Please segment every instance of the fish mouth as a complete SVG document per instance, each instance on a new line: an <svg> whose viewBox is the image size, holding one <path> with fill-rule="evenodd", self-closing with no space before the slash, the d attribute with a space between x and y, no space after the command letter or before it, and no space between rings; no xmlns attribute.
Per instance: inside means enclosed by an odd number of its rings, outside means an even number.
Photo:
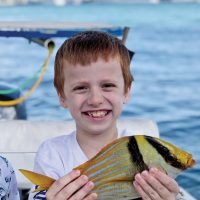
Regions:
<svg viewBox="0 0 200 200"><path fill-rule="evenodd" d="M191 155L188 160L187 165L191 167L195 165L196 163L196 162L192 157Z"/></svg>
<svg viewBox="0 0 200 200"><path fill-rule="evenodd" d="M86 111L82 113L90 117L95 118L102 118L108 115L111 111L112 110L96 110L92 111Z"/></svg>

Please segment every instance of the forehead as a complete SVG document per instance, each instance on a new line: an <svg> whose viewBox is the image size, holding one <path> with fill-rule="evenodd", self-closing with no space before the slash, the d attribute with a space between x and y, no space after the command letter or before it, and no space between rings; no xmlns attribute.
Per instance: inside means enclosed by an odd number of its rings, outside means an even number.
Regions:
<svg viewBox="0 0 200 200"><path fill-rule="evenodd" d="M123 78L122 73L120 62L118 58L116 56L115 58L111 58L108 60L107 61L101 58L97 59L98 60L87 65L83 65L79 64L73 65L66 62L64 64L64 74L65 80L78 79L94 79L92 78L116 79Z"/></svg>

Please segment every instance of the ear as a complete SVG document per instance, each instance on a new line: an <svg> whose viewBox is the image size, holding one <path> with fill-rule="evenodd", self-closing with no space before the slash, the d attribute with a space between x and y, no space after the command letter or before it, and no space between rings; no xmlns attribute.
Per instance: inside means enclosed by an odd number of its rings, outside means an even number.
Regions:
<svg viewBox="0 0 200 200"><path fill-rule="evenodd" d="M66 97L64 97L59 93L58 92L59 101L61 106L65 108L68 108Z"/></svg>
<svg viewBox="0 0 200 200"><path fill-rule="evenodd" d="M131 87L127 89L129 90L124 94L124 98L123 102L124 104L127 103L130 97L130 92L131 94L130 90L131 92Z"/></svg>

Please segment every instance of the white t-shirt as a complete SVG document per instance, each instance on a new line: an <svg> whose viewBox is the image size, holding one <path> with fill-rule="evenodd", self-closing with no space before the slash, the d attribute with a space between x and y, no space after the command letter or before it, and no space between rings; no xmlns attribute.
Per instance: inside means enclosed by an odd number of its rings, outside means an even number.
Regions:
<svg viewBox="0 0 200 200"><path fill-rule="evenodd" d="M20 199L19 194L17 187L17 183L15 173L11 165L7 159L1 156L0 157L0 199L5 200L18 200Z"/></svg>
<svg viewBox="0 0 200 200"><path fill-rule="evenodd" d="M64 135L53 138L50 139L41 144L35 158L34 169L34 171L39 173L44 174L53 178L56 179L60 178L68 173L74 168L87 161L88 159L82 150L77 141L76 137L76 133L75 131L68 135ZM45 197L45 193L46 192L43 191L36 193L30 193L29 198L29 200L39 200L46 199ZM129 136L128 131L124 130L118 132L118 138L125 136Z"/></svg>

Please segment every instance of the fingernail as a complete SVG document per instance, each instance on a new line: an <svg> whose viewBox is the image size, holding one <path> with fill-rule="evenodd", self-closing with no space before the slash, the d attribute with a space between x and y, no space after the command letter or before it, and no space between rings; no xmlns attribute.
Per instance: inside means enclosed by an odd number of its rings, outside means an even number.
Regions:
<svg viewBox="0 0 200 200"><path fill-rule="evenodd" d="M92 193L92 199L96 199L98 196L96 193Z"/></svg>
<svg viewBox="0 0 200 200"><path fill-rule="evenodd" d="M80 170L75 170L75 175L79 176L80 174Z"/></svg>
<svg viewBox="0 0 200 200"><path fill-rule="evenodd" d="M143 171L141 175L144 177L148 177L148 171L144 170L146 171Z"/></svg>
<svg viewBox="0 0 200 200"><path fill-rule="evenodd" d="M135 180L139 181L141 178L141 177L140 173L139 173L135 175Z"/></svg>
<svg viewBox="0 0 200 200"><path fill-rule="evenodd" d="M90 181L85 185L89 188L87 189L92 189L94 187L94 183L91 181Z"/></svg>
<svg viewBox="0 0 200 200"><path fill-rule="evenodd" d="M81 178L82 180L87 181L88 179L89 178L85 175L82 175Z"/></svg>
<svg viewBox="0 0 200 200"><path fill-rule="evenodd" d="M135 181L134 180L133 184L136 188L138 185L139 184Z"/></svg>
<svg viewBox="0 0 200 200"><path fill-rule="evenodd" d="M156 168L151 168L150 171L151 174L155 175L158 171Z"/></svg>

